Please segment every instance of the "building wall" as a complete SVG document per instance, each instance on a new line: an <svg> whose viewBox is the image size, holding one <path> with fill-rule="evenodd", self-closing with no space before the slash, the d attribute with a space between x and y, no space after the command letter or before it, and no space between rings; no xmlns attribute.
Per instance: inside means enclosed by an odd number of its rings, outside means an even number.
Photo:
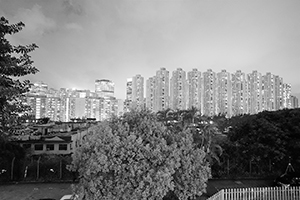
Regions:
<svg viewBox="0 0 300 200"><path fill-rule="evenodd" d="M180 68L176 69L178 70L173 71L170 83L170 108L175 110L178 109L183 110L187 108L186 103L186 72Z"/></svg>
<svg viewBox="0 0 300 200"><path fill-rule="evenodd" d="M258 71L253 71L250 75L250 88L251 92L250 105L250 114L255 114L259 112L263 111L262 106L262 77L261 73L257 72Z"/></svg>
<svg viewBox="0 0 300 200"><path fill-rule="evenodd" d="M110 80L104 79L100 79L102 80L96 80L95 83L95 91L99 97L114 97L114 90L115 84Z"/></svg>
<svg viewBox="0 0 300 200"><path fill-rule="evenodd" d="M156 88L155 79L156 81L155 77L150 77L146 82L146 106L149 110L154 111L155 107L155 100L156 96L155 98L156 93L155 90Z"/></svg>
<svg viewBox="0 0 300 200"><path fill-rule="evenodd" d="M249 105L250 99L249 92L250 87L249 83L248 76L243 73L239 70L232 74L231 81L231 89L232 109L232 115L236 115L247 114L249 113Z"/></svg>
<svg viewBox="0 0 300 200"><path fill-rule="evenodd" d="M294 108L299 108L299 99L295 96L291 96L291 107Z"/></svg>
<svg viewBox="0 0 300 200"><path fill-rule="evenodd" d="M72 145L72 143L66 143L68 142L60 143L50 143L52 142L46 143L42 142L38 143L26 143L26 142L21 144L24 148L29 149L31 150L31 154L33 155L48 154L54 154L58 155L65 154L69 154L73 152ZM43 148L39 149L37 148L41 146ZM53 149L49 148L50 146L52 147L53 145Z"/></svg>
<svg viewBox="0 0 300 200"><path fill-rule="evenodd" d="M216 113L218 113L223 114L229 117L233 116L232 115L232 97L231 88L232 90L231 78L230 73L226 72L226 70L222 70L221 72L217 73L217 81L216 85L217 89L216 98L217 104Z"/></svg>
<svg viewBox="0 0 300 200"><path fill-rule="evenodd" d="M144 79L141 75L137 75L132 78L132 101L133 105L137 107L142 108L144 103Z"/></svg>
<svg viewBox="0 0 300 200"><path fill-rule="evenodd" d="M203 73L203 98L202 103L203 101L203 114L207 116L212 116L218 114L217 111L217 95L216 97L217 92L216 81L217 83L216 77L216 73L214 72L210 69L207 70L207 71Z"/></svg>
<svg viewBox="0 0 300 200"><path fill-rule="evenodd" d="M169 108L169 71L166 70L166 68L162 68L156 72L155 81L155 97L154 102L155 100L154 107L154 112L160 111L161 110L165 110Z"/></svg>
<svg viewBox="0 0 300 200"><path fill-rule="evenodd" d="M201 98L201 94L202 96L201 89L201 72L200 72L196 69L191 70L193 71L188 72L187 83L187 87L186 85L187 91L187 97L186 95L187 103L187 108L192 109L190 108L194 107L198 109L201 110L201 103L202 105Z"/></svg>

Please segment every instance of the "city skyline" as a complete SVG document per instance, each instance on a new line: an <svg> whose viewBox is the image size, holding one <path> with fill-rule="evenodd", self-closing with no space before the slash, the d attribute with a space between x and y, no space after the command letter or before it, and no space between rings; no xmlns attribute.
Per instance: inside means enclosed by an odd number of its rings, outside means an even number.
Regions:
<svg viewBox="0 0 300 200"><path fill-rule="evenodd" d="M136 74L126 79L124 91L123 92L125 93L124 98L118 98L115 93L114 91L116 90L115 82L112 80L105 79L101 79L93 80L94 85L92 89L90 88L82 88L84 87L76 88L70 88L62 86L55 88L50 85L46 82L41 80L35 81L37 82L32 82L33 85L37 83L38 84L45 84L49 89L60 90L58 89L63 89L83 91L88 91L97 93L97 82L107 82L113 86L110 86L112 91L110 96L116 97L117 99L128 100L132 100L132 96L128 97L128 84L130 81L131 85L134 79L138 77L142 78L143 87L144 89L142 93L142 95L145 99L147 97L146 92L147 94L147 87L146 85L148 80L155 77L156 76L158 71L162 69L169 73L171 75L175 73L179 70L185 73L187 76L184 77L184 80L188 81L188 74L191 73L195 72L200 73L200 74L199 78L203 78L203 74L207 73L208 72L219 73L226 72L229 76L232 82L233 81L234 81L233 77L235 73L242 73L246 75L249 75L255 72L261 74L262 76L270 74L279 77L283 79L285 84L287 84L291 85L291 88L293 92L293 90L292 85L283 78L282 76L274 74L271 72L267 72L264 74L257 70L253 70L248 73L243 72L245 71L237 70L233 72L230 72L225 69L223 69L219 71L215 71L211 69L207 69L206 71L200 71L196 68L191 69L190 71L186 71L185 69L179 68L178 68L173 71L171 71L164 67L163 67L156 69L155 73L146 77L142 75L144 74ZM172 80L170 75L168 79L170 83L168 87L172 87L170 85L172 81ZM297 94L295 96L292 92L292 95L297 97L299 99L297 95L300 95L300 94L295 93ZM131 87L130 94L131 96L132 94L132 89ZM172 95L170 90L168 94L168 95Z"/></svg>
<svg viewBox="0 0 300 200"><path fill-rule="evenodd" d="M187 72L195 68L202 72L208 69L218 72L224 69L231 73L241 70L245 73L251 73L254 69L263 74L270 72L281 77L292 86L292 93L300 94L300 81L298 77L300 73L300 24L299 1L211 1L175 1L171 0L165 1L99 1L89 0L85 1L73 0L56 1L36 0L21 1L15 0L0 0L0 15L6 17L12 24L22 20L26 26L24 30L9 39L15 44L23 44L36 43L40 48L31 54L35 66L41 71L37 74L27 77L34 82L39 81L45 81L50 87L57 88L61 87L93 90L95 79L109 79L115 83L115 94L117 98L125 99L126 91L126 80L140 73L146 80L154 75L158 68L164 67L171 72L180 67Z"/></svg>
<svg viewBox="0 0 300 200"><path fill-rule="evenodd" d="M144 87L144 77L137 75L127 80L126 91L126 101L121 100L114 98L114 82L104 79L95 81L95 91L85 90L75 90L63 88L57 90L49 88L46 83L35 83L27 94L25 100L33 109L29 112L37 118L48 117L53 120L66 121L72 118L96 118L96 120L103 120L115 115L119 116L126 112L131 108L146 108L153 112L156 112L168 109L175 110L183 110L195 108L199 110L200 114L207 116L211 116L224 114L228 117L243 114L255 114L265 110L270 111L274 111L287 108L299 108L298 99L291 95L291 85L285 83L282 77L274 75L270 73L262 74L258 71L254 71L250 74L246 74L239 70L232 74L223 69L221 72L215 72L210 69L202 73L196 69L186 73L181 67L171 73L165 68L160 68L155 75L146 80L146 87ZM146 90L146 99L143 91Z"/></svg>

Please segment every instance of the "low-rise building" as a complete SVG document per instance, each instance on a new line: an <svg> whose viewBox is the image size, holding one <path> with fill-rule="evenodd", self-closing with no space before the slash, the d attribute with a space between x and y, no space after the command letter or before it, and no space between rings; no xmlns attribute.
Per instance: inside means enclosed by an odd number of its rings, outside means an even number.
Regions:
<svg viewBox="0 0 300 200"><path fill-rule="evenodd" d="M97 126L93 125L85 126L81 127L76 123L76 130L70 130L70 127L74 128L74 126L64 124L57 125L59 126L55 126L51 125L37 125L32 127L32 134L26 135L16 135L11 137L11 140L19 144L27 150L29 154L33 155L48 154L63 155L72 154L77 147L81 146L81 144L88 132L94 129ZM38 130L35 129L38 128Z"/></svg>

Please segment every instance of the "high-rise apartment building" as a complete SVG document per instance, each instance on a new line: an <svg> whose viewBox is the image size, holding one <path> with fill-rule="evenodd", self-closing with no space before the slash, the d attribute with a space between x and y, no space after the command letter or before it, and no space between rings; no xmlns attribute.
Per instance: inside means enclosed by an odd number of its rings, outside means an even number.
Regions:
<svg viewBox="0 0 300 200"><path fill-rule="evenodd" d="M169 107L169 71L166 70L166 68L162 68L156 72L155 81L155 97L154 102L155 100L154 106L154 110L155 112L168 109Z"/></svg>
<svg viewBox="0 0 300 200"><path fill-rule="evenodd" d="M289 84L284 83L283 86L282 102L283 108L292 108L291 101L291 85Z"/></svg>
<svg viewBox="0 0 300 200"><path fill-rule="evenodd" d="M126 99L131 101L132 99L132 86L133 82L132 78L128 78L126 84Z"/></svg>
<svg viewBox="0 0 300 200"><path fill-rule="evenodd" d="M155 106L155 89L156 85L155 82L156 78L154 77L150 77L146 82L146 107L150 110L154 112Z"/></svg>
<svg viewBox="0 0 300 200"><path fill-rule="evenodd" d="M116 98L114 97L105 97L100 99L102 100L100 104L101 108L100 107L101 112L100 115L100 119L101 121L106 120L113 116L113 115L117 115L117 108L118 102Z"/></svg>
<svg viewBox="0 0 300 200"><path fill-rule="evenodd" d="M137 75L132 78L132 103L134 107L143 108L144 106L144 79L141 75Z"/></svg>
<svg viewBox="0 0 300 200"><path fill-rule="evenodd" d="M279 109L281 108L282 100L282 78L278 76L276 76L270 73L266 73L266 75L262 76L262 110L274 111Z"/></svg>
<svg viewBox="0 0 300 200"><path fill-rule="evenodd" d="M48 93L48 86L47 84L40 81L35 83L31 86L29 93L28 91L28 93L34 95L47 95Z"/></svg>
<svg viewBox="0 0 300 200"><path fill-rule="evenodd" d="M129 112L130 108L132 104L132 78L128 78L126 84L126 98L124 102L123 108L124 112Z"/></svg>
<svg viewBox="0 0 300 200"><path fill-rule="evenodd" d="M255 114L262 111L262 77L261 73L260 73L255 70L250 74L249 73L250 81L250 92L251 96L250 101L250 114Z"/></svg>
<svg viewBox="0 0 300 200"><path fill-rule="evenodd" d="M186 108L186 99L187 101L186 94L186 84L187 86L186 79L186 72L180 68L176 68L178 69L172 72L172 76L170 82L170 108L175 110L176 109L185 110Z"/></svg>
<svg viewBox="0 0 300 200"><path fill-rule="evenodd" d="M37 95L27 94L26 98L26 102L31 108L31 110L29 112L30 115L34 115L36 119L45 118L43 117L48 117L47 114L47 96L45 95Z"/></svg>
<svg viewBox="0 0 300 200"><path fill-rule="evenodd" d="M58 97L47 97L46 100L46 116L50 118L51 120L56 121L62 121L64 117L63 114L63 110L64 106L62 105L63 103L62 99Z"/></svg>
<svg viewBox="0 0 300 200"><path fill-rule="evenodd" d="M230 73L225 70L220 71L222 72L217 73L216 86L216 103L217 101L216 109L216 113L226 115L224 116L231 117L232 115L232 94L231 90L232 90L231 78Z"/></svg>
<svg viewBox="0 0 300 200"><path fill-rule="evenodd" d="M203 105L202 103L203 108L200 110L203 110L203 114L207 116L212 116L218 114L217 111L217 96L216 83L217 85L216 73L214 72L210 69L209 69L205 72L203 72L203 81L202 86L203 84L203 88L202 95L203 93L202 99Z"/></svg>
<svg viewBox="0 0 300 200"><path fill-rule="evenodd" d="M296 96L292 96L291 94L291 107L294 108L299 108L299 101L297 97Z"/></svg>
<svg viewBox="0 0 300 200"><path fill-rule="evenodd" d="M196 69L192 69L192 71L188 72L187 78L186 95L187 104L187 108L190 109L193 107L201 111L201 89L202 88L201 81L201 72Z"/></svg>
<svg viewBox="0 0 300 200"><path fill-rule="evenodd" d="M118 116L122 116L124 113L124 101L122 99L118 99L116 100L117 102L117 110L116 115Z"/></svg>
<svg viewBox="0 0 300 200"><path fill-rule="evenodd" d="M102 99L104 98L98 97L88 97L86 98L85 99L85 114L86 118L94 118L98 121L100 121L101 108L100 110Z"/></svg>
<svg viewBox="0 0 300 200"><path fill-rule="evenodd" d="M100 97L114 97L114 83L110 80L104 79L100 79L102 80L96 80L95 83L95 90L96 94Z"/></svg>
<svg viewBox="0 0 300 200"><path fill-rule="evenodd" d="M278 76L275 76L275 110L278 110L283 108L282 103L283 105L283 98L282 100L283 94L283 78Z"/></svg>
<svg viewBox="0 0 300 200"><path fill-rule="evenodd" d="M239 70L238 70L233 74L231 76L231 104L232 110L231 108L232 115L238 115L245 114L249 113L249 109L250 105L249 104L250 100L249 89L250 86L249 81L249 76Z"/></svg>

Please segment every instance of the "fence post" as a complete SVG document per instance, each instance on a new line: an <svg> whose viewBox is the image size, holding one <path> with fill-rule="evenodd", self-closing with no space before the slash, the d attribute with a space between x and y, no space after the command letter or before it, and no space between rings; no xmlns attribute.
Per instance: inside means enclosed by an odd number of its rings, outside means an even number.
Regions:
<svg viewBox="0 0 300 200"><path fill-rule="evenodd" d="M60 174L59 179L62 179L62 159L60 159Z"/></svg>
<svg viewBox="0 0 300 200"><path fill-rule="evenodd" d="M221 193L221 197L220 200L225 200L224 195L224 189L222 189L220 195Z"/></svg>
<svg viewBox="0 0 300 200"><path fill-rule="evenodd" d="M37 161L37 179L39 179L39 164L41 157L40 155Z"/></svg>
<svg viewBox="0 0 300 200"><path fill-rule="evenodd" d="M11 165L11 180L13 180L13 175L14 165L15 157L13 157Z"/></svg>
<svg viewBox="0 0 300 200"><path fill-rule="evenodd" d="M252 173L252 158L249 163L249 166L250 170L249 169L250 173L250 177Z"/></svg>
<svg viewBox="0 0 300 200"><path fill-rule="evenodd" d="M229 167L230 163L229 162L229 157L227 160L227 176L229 176Z"/></svg>

